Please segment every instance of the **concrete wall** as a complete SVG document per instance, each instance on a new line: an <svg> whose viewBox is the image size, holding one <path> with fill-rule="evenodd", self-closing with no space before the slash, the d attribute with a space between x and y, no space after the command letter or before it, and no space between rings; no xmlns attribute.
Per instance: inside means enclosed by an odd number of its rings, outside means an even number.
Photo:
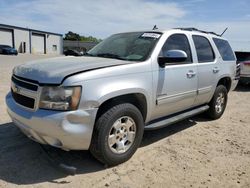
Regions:
<svg viewBox="0 0 250 188"><path fill-rule="evenodd" d="M62 49L63 51L63 46L62 37L57 35L55 35L47 34L46 37L46 53L49 54L61 54L63 53Z"/></svg>

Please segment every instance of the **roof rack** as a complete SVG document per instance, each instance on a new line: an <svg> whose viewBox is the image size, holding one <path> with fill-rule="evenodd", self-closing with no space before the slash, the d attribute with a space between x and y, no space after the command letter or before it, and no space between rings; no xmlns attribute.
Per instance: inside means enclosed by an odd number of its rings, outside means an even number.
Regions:
<svg viewBox="0 0 250 188"><path fill-rule="evenodd" d="M212 34L218 36L222 36L214 32L210 32L202 30L200 30L196 28L175 28L173 29L178 29L188 31L195 31L208 34Z"/></svg>

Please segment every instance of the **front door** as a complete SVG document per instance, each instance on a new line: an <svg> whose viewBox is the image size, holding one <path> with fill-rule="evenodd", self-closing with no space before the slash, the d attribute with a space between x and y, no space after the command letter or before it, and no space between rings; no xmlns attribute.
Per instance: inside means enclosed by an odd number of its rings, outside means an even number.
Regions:
<svg viewBox="0 0 250 188"><path fill-rule="evenodd" d="M197 82L198 84L197 75L197 67L193 60L188 37L184 34L174 34L169 36L162 48L160 56L163 55L169 50L181 50L187 53L187 57L186 61L182 62L174 63L172 62L166 63L165 67L159 67L159 72L154 72L155 76L158 76L158 81L156 101L156 109L154 113L154 117L157 118L161 117L181 111L192 107L194 103L197 93Z"/></svg>

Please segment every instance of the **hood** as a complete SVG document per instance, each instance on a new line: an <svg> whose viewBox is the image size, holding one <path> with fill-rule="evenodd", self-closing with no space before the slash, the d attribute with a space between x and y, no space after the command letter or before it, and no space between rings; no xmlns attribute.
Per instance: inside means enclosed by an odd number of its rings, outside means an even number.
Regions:
<svg viewBox="0 0 250 188"><path fill-rule="evenodd" d="M34 61L15 67L13 71L14 75L39 82L41 84L61 84L65 77L72 75L76 73L83 72L95 69L103 68L113 66L128 64L134 62L112 59L108 58L92 57L59 57Z"/></svg>

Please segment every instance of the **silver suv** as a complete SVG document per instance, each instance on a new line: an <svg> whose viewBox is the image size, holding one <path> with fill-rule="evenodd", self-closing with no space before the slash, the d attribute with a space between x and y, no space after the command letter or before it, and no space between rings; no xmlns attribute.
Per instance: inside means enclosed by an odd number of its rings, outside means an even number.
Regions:
<svg viewBox="0 0 250 188"><path fill-rule="evenodd" d="M236 59L228 41L213 33L190 28L180 28L164 31L156 30L115 34L100 43L82 57L62 57L32 62L15 67L13 71L11 90L6 97L7 110L15 125L30 138L42 144L46 144L67 150L89 150L100 161L111 166L127 161L135 152L141 142L144 130L151 130L161 128L199 113L206 112L211 119L217 119L221 117L226 107L229 91L235 88L237 83L235 79L236 69Z"/></svg>

